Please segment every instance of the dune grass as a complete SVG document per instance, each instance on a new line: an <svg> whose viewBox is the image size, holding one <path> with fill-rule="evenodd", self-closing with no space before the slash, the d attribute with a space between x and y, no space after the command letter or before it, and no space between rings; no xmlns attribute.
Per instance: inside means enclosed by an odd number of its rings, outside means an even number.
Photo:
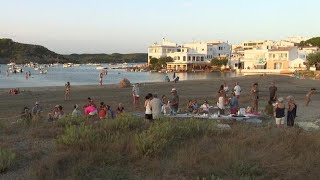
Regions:
<svg viewBox="0 0 320 180"><path fill-rule="evenodd" d="M3 147L0 147L0 173L3 173L4 172L13 164L16 157L15 153L8 149Z"/></svg>
<svg viewBox="0 0 320 180"><path fill-rule="evenodd" d="M218 179L314 179L320 176L318 159L320 159L320 132L306 132L299 128L278 129L268 126L261 126L257 127L249 124L236 123L231 125L231 129L227 130L218 129L216 122L207 120L189 119L181 120L165 118L151 123L146 122L141 118L129 114L125 114L113 120L95 121L89 121L83 118L78 119L67 117L54 123L43 122L35 126L24 127L29 131L30 138L39 139L54 140L55 148L45 156L31 160L30 179L78 179Z"/></svg>

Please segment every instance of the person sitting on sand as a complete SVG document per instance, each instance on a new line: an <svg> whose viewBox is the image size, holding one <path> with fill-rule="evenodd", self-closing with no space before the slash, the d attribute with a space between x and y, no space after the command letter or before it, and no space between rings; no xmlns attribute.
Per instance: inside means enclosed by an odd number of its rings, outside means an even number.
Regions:
<svg viewBox="0 0 320 180"><path fill-rule="evenodd" d="M74 110L72 112L72 117L80 117L81 115L81 113L79 109L78 110L79 107L77 103L75 106L74 104Z"/></svg>
<svg viewBox="0 0 320 180"><path fill-rule="evenodd" d="M96 107L92 104L90 104L90 105L86 107L84 111L86 117L87 116L92 116L97 115L97 111Z"/></svg>
<svg viewBox="0 0 320 180"><path fill-rule="evenodd" d="M58 107L59 112L58 110L58 119L60 119L65 117L65 112L64 114L63 108L60 104Z"/></svg>
<svg viewBox="0 0 320 180"><path fill-rule="evenodd" d="M35 105L32 109L32 116L39 116L42 111L42 108L39 104L39 102L35 102Z"/></svg>
<svg viewBox="0 0 320 180"><path fill-rule="evenodd" d="M100 119L105 119L107 114L107 109L105 104L103 103L105 102L101 102L100 105L100 106L99 110L98 115Z"/></svg>
<svg viewBox="0 0 320 180"><path fill-rule="evenodd" d="M31 114L29 109L26 105L21 113L21 118L25 120L30 120L31 118Z"/></svg>
<svg viewBox="0 0 320 180"><path fill-rule="evenodd" d="M199 113L203 113L208 114L209 112L209 108L210 108L208 103L209 102L205 100L204 102L205 103L201 105L199 109Z"/></svg>
<svg viewBox="0 0 320 180"><path fill-rule="evenodd" d="M305 105L308 106L311 100L311 96L315 94L316 93L316 89L314 88L312 88L306 95L305 101L306 101Z"/></svg>
<svg viewBox="0 0 320 180"><path fill-rule="evenodd" d="M170 115L172 110L171 111L170 105L170 101L165 102L162 106L161 111L164 115Z"/></svg>
<svg viewBox="0 0 320 180"><path fill-rule="evenodd" d="M194 108L194 106L192 105L194 105L192 100L189 100L187 106L187 111L191 113L193 112Z"/></svg>
<svg viewBox="0 0 320 180"><path fill-rule="evenodd" d="M274 114L274 107L271 100L269 100L267 105L265 107L265 111L264 109L265 114L272 117Z"/></svg>
<svg viewBox="0 0 320 180"><path fill-rule="evenodd" d="M106 105L107 113L107 118L110 119L114 119L115 117L114 111L113 111L109 105Z"/></svg>
<svg viewBox="0 0 320 180"><path fill-rule="evenodd" d="M122 103L119 103L117 109L117 114L120 114L124 112L124 108Z"/></svg>

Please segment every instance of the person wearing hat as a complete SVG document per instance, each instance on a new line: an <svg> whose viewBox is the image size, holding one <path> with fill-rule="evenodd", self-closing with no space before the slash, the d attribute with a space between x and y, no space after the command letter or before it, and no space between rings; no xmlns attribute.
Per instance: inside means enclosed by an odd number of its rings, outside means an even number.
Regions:
<svg viewBox="0 0 320 180"><path fill-rule="evenodd" d="M38 101L34 103L36 104L35 105L32 109L32 114L33 116L37 116L40 115L41 111L42 113L42 107L40 106Z"/></svg>
<svg viewBox="0 0 320 180"><path fill-rule="evenodd" d="M173 112L173 113L177 113L179 106L179 98L176 88L172 88L171 92L173 96L172 100L170 102L170 107Z"/></svg>
<svg viewBox="0 0 320 180"><path fill-rule="evenodd" d="M274 113L277 127L279 128L283 128L284 127L285 115L285 105L283 101L285 100L281 97L279 97L277 102L275 106L275 110Z"/></svg>

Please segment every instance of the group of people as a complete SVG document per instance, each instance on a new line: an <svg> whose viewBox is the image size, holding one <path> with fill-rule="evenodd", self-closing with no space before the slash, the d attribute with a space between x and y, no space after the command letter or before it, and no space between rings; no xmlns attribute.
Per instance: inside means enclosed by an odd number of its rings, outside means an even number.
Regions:
<svg viewBox="0 0 320 180"><path fill-rule="evenodd" d="M179 106L179 96L176 89L174 88L172 88L171 93L172 93L172 97L171 101L167 99L167 98L164 94L161 99L161 101L158 97L157 93L152 94L150 93L147 94L145 98L145 104L144 102L145 112L145 119L146 119L150 121L160 118L162 114L164 115L175 114L178 112Z"/></svg>
<svg viewBox="0 0 320 180"><path fill-rule="evenodd" d="M101 119L114 119L116 115L118 115L124 112L124 107L122 103L119 103L117 108L116 109L116 113L112 110L111 106L104 103L105 102L100 102L100 104L99 108L98 108L90 97L88 97L88 101L83 107L84 111L84 115L87 117L93 117L98 116L100 120ZM75 108L72 114L74 116L79 115L79 112L78 107L75 106Z"/></svg>

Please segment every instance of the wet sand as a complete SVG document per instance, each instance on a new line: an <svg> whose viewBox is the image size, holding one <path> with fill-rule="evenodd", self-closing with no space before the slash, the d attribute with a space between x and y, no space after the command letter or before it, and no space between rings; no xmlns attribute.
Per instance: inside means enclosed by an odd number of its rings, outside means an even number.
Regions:
<svg viewBox="0 0 320 180"><path fill-rule="evenodd" d="M73 109L74 104L79 104L80 108L86 103L87 97L91 97L97 105L102 101L109 105L114 109L116 108L118 103L124 103L125 111L132 112L143 112L144 95L148 93L153 93L157 92L159 96L165 95L171 99L170 89L174 87L177 89L180 97L180 107L185 109L188 99L197 99L199 104L204 100L208 100L210 105L216 104L216 97L219 86L225 81L228 84L229 88L233 88L235 82L239 83L242 89L242 94L240 100L240 106L245 107L250 106L249 97L251 85L255 82L259 83L260 94L259 111L263 110L269 96L268 88L273 80L278 88L278 97L284 97L291 95L295 97L298 108L298 116L297 121L315 121L318 117L320 100L319 95L315 94L310 104L307 108L304 104L305 95L311 87L317 88L318 81L297 79L292 77L276 75L267 75L265 76L248 76L229 78L225 78L210 80L201 80L183 81L176 83L171 82L149 83L141 84L140 90L141 92L140 107L134 110L132 103L132 96L131 92L132 88L119 88L118 85L90 86L73 86L71 81L71 101L64 101L64 86L58 87L21 88L21 93L17 95L8 95L8 89L0 89L0 120L3 121L6 119L13 122L17 118L10 118L20 114L24 106L27 106L31 109L38 100L43 108L43 115L45 115L52 110L55 105L62 105L66 113L71 113Z"/></svg>

